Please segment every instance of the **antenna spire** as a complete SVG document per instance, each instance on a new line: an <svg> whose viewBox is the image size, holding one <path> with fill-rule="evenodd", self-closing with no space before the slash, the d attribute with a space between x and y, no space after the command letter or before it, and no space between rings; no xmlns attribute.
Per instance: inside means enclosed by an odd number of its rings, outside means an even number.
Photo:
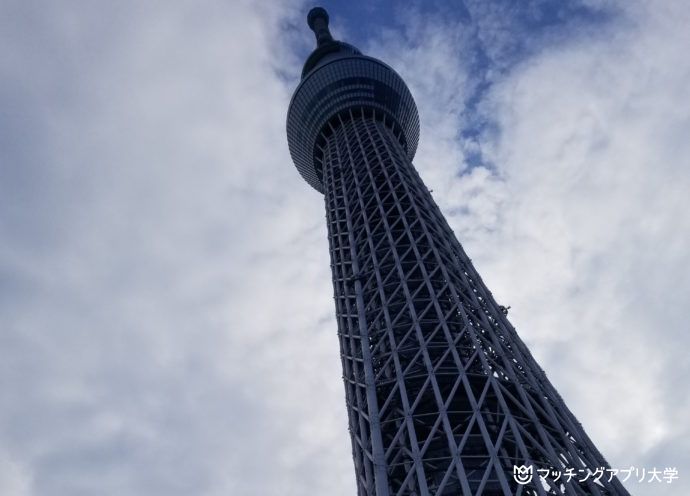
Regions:
<svg viewBox="0 0 690 496"><path fill-rule="evenodd" d="M334 41L328 27L329 19L327 11L321 7L315 7L310 10L307 17L307 21L310 28L315 33L318 48L326 44Z"/></svg>

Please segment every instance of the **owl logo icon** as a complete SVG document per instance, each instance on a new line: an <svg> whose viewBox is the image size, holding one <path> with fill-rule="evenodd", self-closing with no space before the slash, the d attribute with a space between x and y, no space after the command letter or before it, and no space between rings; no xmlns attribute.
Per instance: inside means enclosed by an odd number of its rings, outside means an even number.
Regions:
<svg viewBox="0 0 690 496"><path fill-rule="evenodd" d="M525 485L531 482L533 477L533 466L518 466L514 465L513 472L514 479L517 483L521 485Z"/></svg>

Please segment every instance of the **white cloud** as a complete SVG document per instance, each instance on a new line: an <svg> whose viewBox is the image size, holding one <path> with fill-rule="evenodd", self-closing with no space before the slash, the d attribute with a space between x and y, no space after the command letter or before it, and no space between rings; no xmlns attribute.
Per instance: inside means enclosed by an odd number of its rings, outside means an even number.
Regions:
<svg viewBox="0 0 690 496"><path fill-rule="evenodd" d="M0 486L5 494L10 494L14 496L25 496L30 494L30 489L31 483L24 467L18 465L18 464L3 453L0 453Z"/></svg>
<svg viewBox="0 0 690 496"><path fill-rule="evenodd" d="M690 264L690 222L684 213L690 206L688 198L690 155L690 109L682 103L690 100L690 66L683 48L690 40L686 27L689 18L686 6L666 2L665 7L631 4L628 16L597 39L586 39L544 54L524 66L494 90L492 104L503 133L492 152L508 187L504 228L495 241L484 246L488 277L507 289L526 282L533 290L505 294L515 306L515 319L545 359L554 363L552 376L565 387L573 408L613 463L688 466L689 459L649 458L646 451L667 442L688 447L688 439L681 434L690 405L676 396L686 383L689 370L681 351L688 345L684 323L684 303L690 294L690 281L682 268ZM659 494L654 487L629 487L637 494ZM565 358L570 370L555 365ZM545 315L544 308L552 309L553 315Z"/></svg>
<svg viewBox="0 0 690 496"><path fill-rule="evenodd" d="M0 202L3 212L0 266L3 273L0 362L0 443L4 448L0 494L16 494L19 486L31 495L128 494L187 494L302 495L306 488L319 493L351 494L354 485L332 304L322 198L301 181L287 153L284 123L291 89L281 78L294 75L301 65L284 42L298 36L289 25L304 25L303 9L296 5L208 2L203 6L132 3L94 7L75 2L58 6L14 3L2 33L3 108L16 110L2 121L22 143L4 149Z"/></svg>
<svg viewBox="0 0 690 496"><path fill-rule="evenodd" d="M0 296L0 493L36 495L123 494L233 494L252 495L351 494L355 491L332 303L322 197L306 186L290 162L284 135L285 111L301 62L290 49L308 43L301 5L245 2L205 2L202 8L125 2L109 5L8 3L1 36L0 199ZM682 391L688 375L683 308L690 290L688 266L688 108L687 15L679 2L663 5L625 4L627 16L593 39L583 37L544 49L496 83L481 109L499 125L500 134L459 142L471 75L461 52L472 33L450 20L406 18L407 33L386 32L367 51L391 64L407 79L419 104L423 128L416 164L500 303L512 305L511 320L611 463L688 466L685 419L690 408ZM468 169L463 157L478 150L497 167Z"/></svg>

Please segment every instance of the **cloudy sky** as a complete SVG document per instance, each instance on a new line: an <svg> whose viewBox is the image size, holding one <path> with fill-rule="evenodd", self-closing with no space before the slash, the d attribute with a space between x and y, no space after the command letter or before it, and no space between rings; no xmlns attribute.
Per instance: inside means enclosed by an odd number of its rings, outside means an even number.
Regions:
<svg viewBox="0 0 690 496"><path fill-rule="evenodd" d="M352 496L355 492L330 281L323 198L303 181L289 159L284 128L288 102L313 41L304 19L311 5L300 1L205 0L194 2L113 2L0 0L0 496L147 495ZM626 482L633 495L690 495L690 376L687 314L690 301L690 4L685 0L484 0L405 2L362 0L327 3L334 35L389 63L406 79L419 106L423 131L415 163L481 274L544 369L613 467L678 468L681 478L672 484Z"/></svg>

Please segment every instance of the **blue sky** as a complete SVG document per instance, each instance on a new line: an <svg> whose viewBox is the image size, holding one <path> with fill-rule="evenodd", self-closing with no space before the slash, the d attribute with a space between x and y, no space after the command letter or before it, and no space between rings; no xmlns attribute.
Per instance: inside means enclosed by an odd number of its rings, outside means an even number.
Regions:
<svg viewBox="0 0 690 496"><path fill-rule="evenodd" d="M322 197L303 182L289 159L284 128L288 102L313 41L304 19L311 5L298 1L108 2L5 1L0 6L0 387L0 495L353 495L354 482L334 318ZM689 9L686 1L603 0L523 2L485 0L463 2L345 2L328 4L333 34L392 65L407 81L420 109L422 130L415 165L499 303L511 306L510 320L613 467L678 467L681 479L672 485L626 482L633 495L688 494L690 466L687 306L690 295L690 173L690 108Z"/></svg>

